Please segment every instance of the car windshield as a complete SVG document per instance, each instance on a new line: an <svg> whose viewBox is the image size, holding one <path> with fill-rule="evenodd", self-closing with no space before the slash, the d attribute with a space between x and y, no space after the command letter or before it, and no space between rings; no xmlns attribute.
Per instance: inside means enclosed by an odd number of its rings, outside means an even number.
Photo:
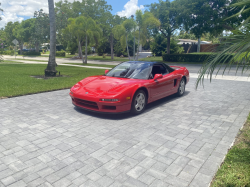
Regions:
<svg viewBox="0 0 250 187"><path fill-rule="evenodd" d="M148 79L150 74L152 70L152 63L144 62L125 62L120 64L107 73L106 76L114 77L118 77L134 79Z"/></svg>

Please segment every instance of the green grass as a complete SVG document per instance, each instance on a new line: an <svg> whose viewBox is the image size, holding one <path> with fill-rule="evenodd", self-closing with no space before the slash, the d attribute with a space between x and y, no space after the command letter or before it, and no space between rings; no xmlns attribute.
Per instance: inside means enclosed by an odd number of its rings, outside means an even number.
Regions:
<svg viewBox="0 0 250 187"><path fill-rule="evenodd" d="M60 77L48 79L44 80L45 79L37 79L29 76L36 75L44 75L44 71L47 65L37 64L0 64L0 97L7 97L24 95L42 92L56 90L69 88L79 81L86 77L93 75L100 75L104 74L104 70L96 69L85 68L62 66L58 66L56 71L60 71L61 75L66 75L70 77Z"/></svg>
<svg viewBox="0 0 250 187"><path fill-rule="evenodd" d="M98 64L90 64L76 63L63 63L66 64L74 65L87 66L92 66L101 67L105 67L112 68L116 66L117 65L112 65Z"/></svg>
<svg viewBox="0 0 250 187"><path fill-rule="evenodd" d="M211 186L214 187L219 187L223 186L232 187L250 187L250 114L244 127L241 131L236 140L236 142L234 146L229 150L228 154L227 154L224 162L221 167L218 171L213 181Z"/></svg>
<svg viewBox="0 0 250 187"><path fill-rule="evenodd" d="M31 61L42 62L48 62L48 60L38 60L32 59L28 59L22 58L24 59L18 58L12 60L20 60L25 61L23 60L27 61Z"/></svg>
<svg viewBox="0 0 250 187"><path fill-rule="evenodd" d="M1 62L0 63L1 64L22 64L24 62L13 61L9 60L5 60Z"/></svg>

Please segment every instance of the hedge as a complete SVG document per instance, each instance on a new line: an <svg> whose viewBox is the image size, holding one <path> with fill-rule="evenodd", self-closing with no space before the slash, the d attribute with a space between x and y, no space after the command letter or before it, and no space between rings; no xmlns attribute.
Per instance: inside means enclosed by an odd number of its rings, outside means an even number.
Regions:
<svg viewBox="0 0 250 187"><path fill-rule="evenodd" d="M42 54L40 52L32 51L22 51L22 55L29 56L39 56ZM18 52L19 56L20 54L20 49Z"/></svg>
<svg viewBox="0 0 250 187"><path fill-rule="evenodd" d="M65 51L56 51L56 56L61 57L65 57L66 55Z"/></svg>
<svg viewBox="0 0 250 187"><path fill-rule="evenodd" d="M170 62L203 62L212 54L165 54L161 57L163 57L163 61ZM229 61L232 57L233 59L233 55L229 55L228 60Z"/></svg>
<svg viewBox="0 0 250 187"><path fill-rule="evenodd" d="M26 51L28 52L24 51L23 50L22 55L26 55L27 56L31 55L34 56L32 55L37 56L41 56L41 53L40 52L32 51Z"/></svg>

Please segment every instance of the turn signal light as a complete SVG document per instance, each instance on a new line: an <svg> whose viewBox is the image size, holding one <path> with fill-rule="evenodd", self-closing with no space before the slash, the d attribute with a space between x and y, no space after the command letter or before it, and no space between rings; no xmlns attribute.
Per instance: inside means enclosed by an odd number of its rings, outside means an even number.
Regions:
<svg viewBox="0 0 250 187"><path fill-rule="evenodd" d="M101 99L99 100L103 101L116 102L120 100L118 99Z"/></svg>

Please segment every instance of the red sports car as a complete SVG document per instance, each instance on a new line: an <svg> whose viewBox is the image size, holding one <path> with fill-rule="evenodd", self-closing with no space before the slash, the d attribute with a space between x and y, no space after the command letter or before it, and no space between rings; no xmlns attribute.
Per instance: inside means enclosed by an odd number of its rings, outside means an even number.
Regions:
<svg viewBox="0 0 250 187"><path fill-rule="evenodd" d="M147 104L170 95L176 94L181 97L185 91L185 86L189 80L189 72L185 67L169 66L164 63L137 61L130 61L128 62L124 62L118 65L111 70L110 71L106 70L104 75L93 76L85 78L73 86L70 90L70 95L72 99L72 103L76 106L84 109L98 112L111 113L120 113L130 111L135 114L138 114L143 112Z"/></svg>

